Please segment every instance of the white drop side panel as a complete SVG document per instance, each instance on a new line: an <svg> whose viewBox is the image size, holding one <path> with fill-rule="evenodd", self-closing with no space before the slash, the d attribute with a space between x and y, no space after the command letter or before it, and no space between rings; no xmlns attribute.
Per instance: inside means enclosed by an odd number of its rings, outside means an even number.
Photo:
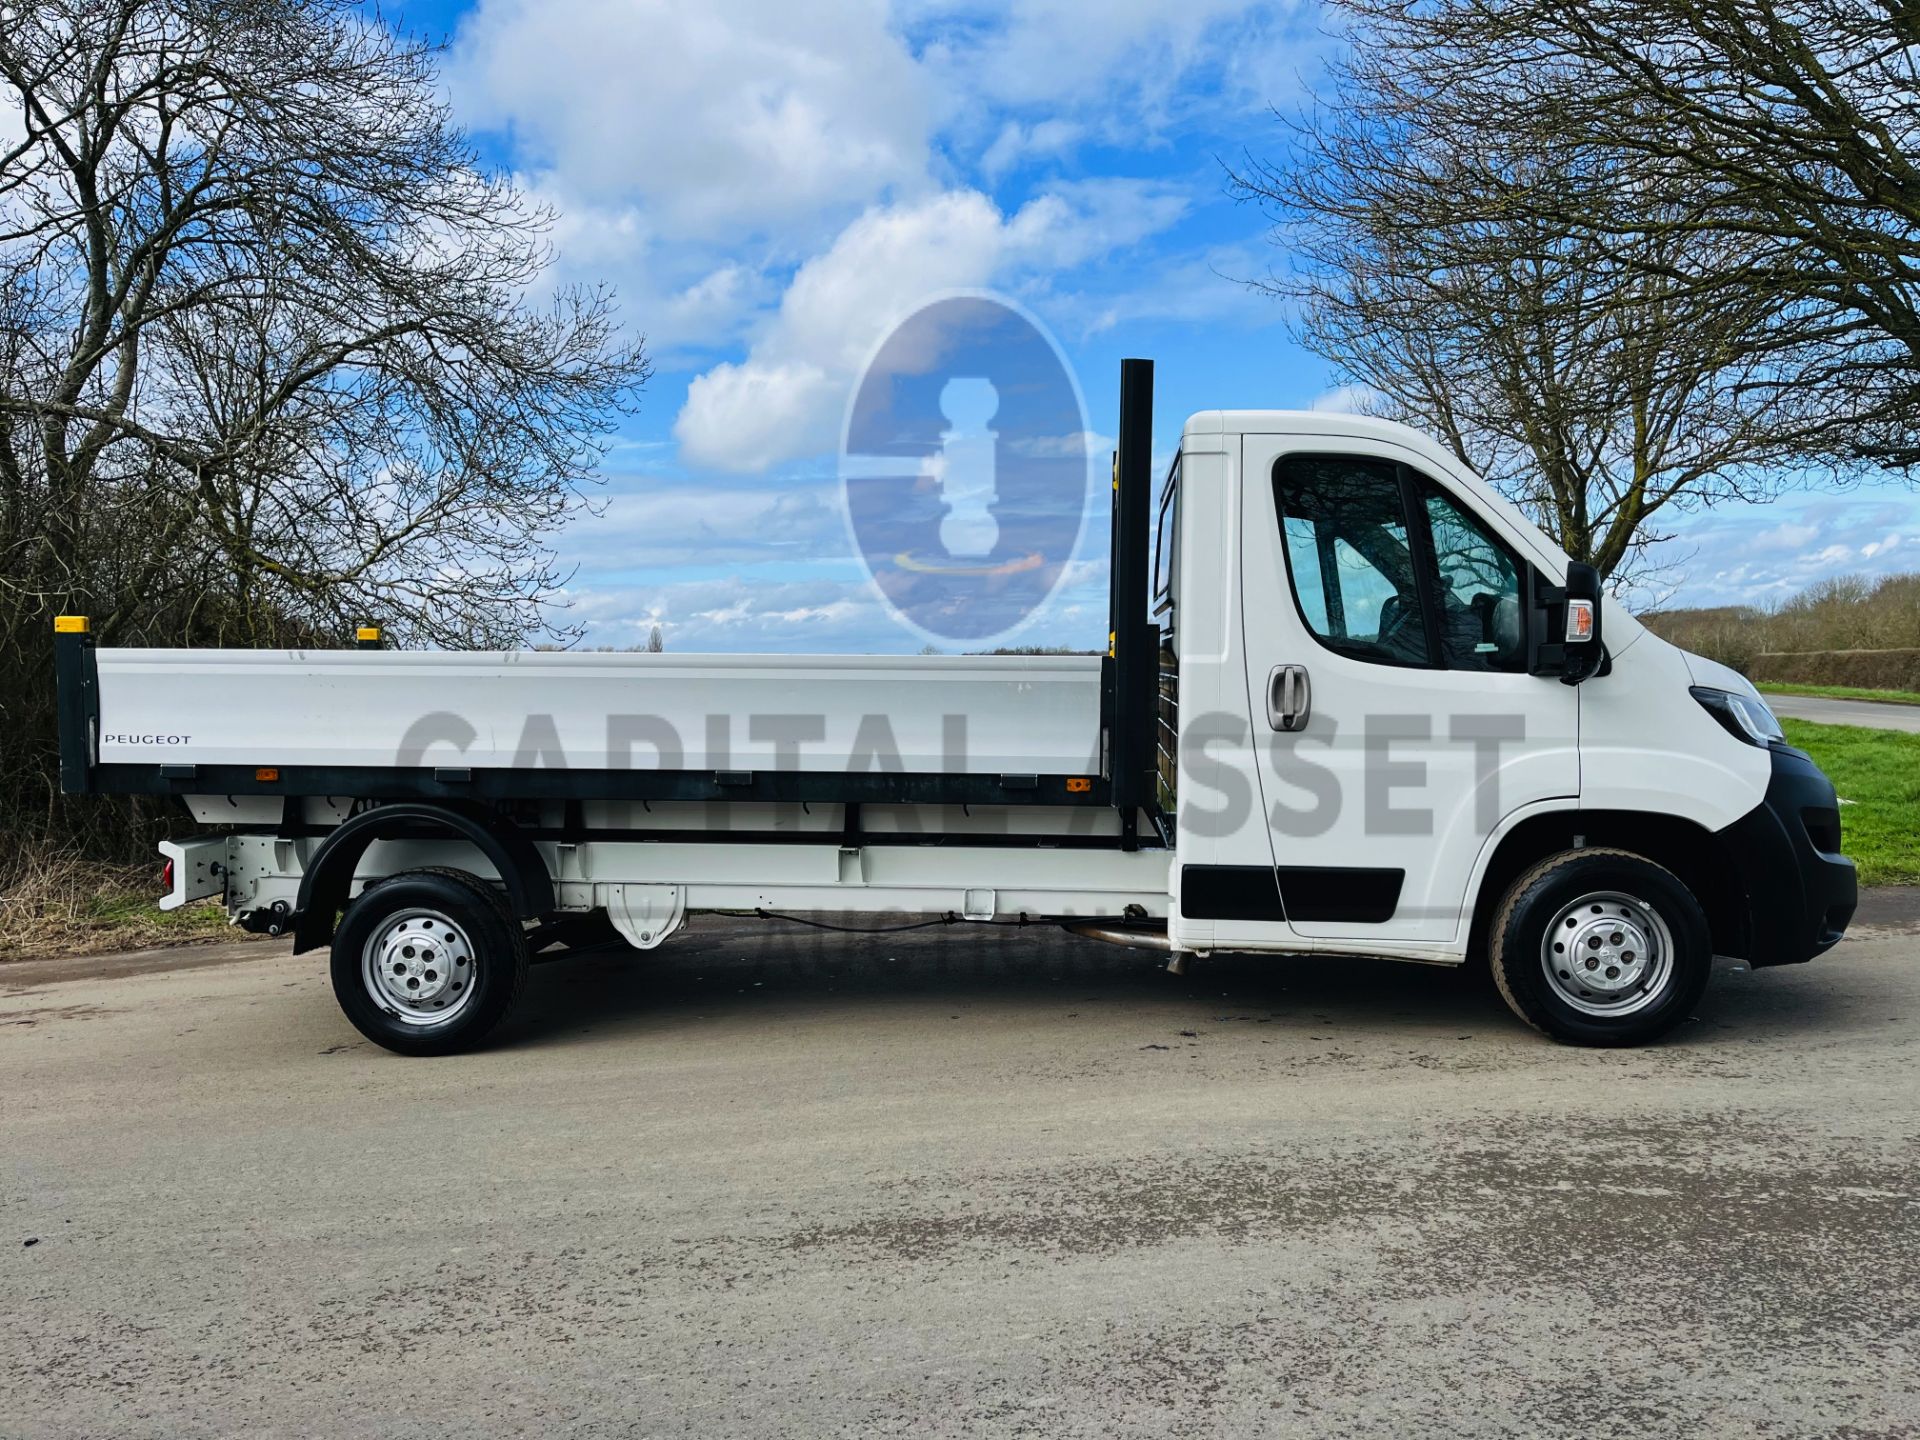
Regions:
<svg viewBox="0 0 1920 1440"><path fill-rule="evenodd" d="M579 769L777 770L1090 775L1097 773L1101 663L1097 656L1025 657L756 656L511 652L262 651L103 649L99 653L99 762L327 766L565 767Z"/></svg>

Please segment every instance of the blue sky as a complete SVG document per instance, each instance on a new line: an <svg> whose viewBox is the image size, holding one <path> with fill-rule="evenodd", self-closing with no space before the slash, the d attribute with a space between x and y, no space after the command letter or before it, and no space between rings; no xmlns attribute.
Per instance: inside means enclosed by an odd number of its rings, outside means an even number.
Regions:
<svg viewBox="0 0 1920 1440"><path fill-rule="evenodd" d="M886 613L844 534L833 452L856 369L893 319L941 291L986 287L1017 298L1053 331L1078 375L1100 454L1111 443L1118 358L1140 353L1158 361L1157 432L1165 443L1194 409L1339 403L1327 364L1290 343L1280 307L1242 284L1276 263L1260 213L1227 195L1223 165L1278 147L1273 109L1297 102L1329 47L1316 6L1217 0L805 0L432 0L383 8L392 23L452 40L444 77L455 112L492 161L557 211L555 278L614 283L626 322L648 338L656 375L607 461L604 513L576 522L557 543L577 572L568 597L592 644L630 646L660 623L672 650L911 651L922 639ZM1887 486L1681 518L1666 557L1673 604L1776 599L1825 574L1920 569L1920 504L1905 487ZM1017 640L1094 647L1105 638L1105 514L1096 510L1062 588Z"/></svg>

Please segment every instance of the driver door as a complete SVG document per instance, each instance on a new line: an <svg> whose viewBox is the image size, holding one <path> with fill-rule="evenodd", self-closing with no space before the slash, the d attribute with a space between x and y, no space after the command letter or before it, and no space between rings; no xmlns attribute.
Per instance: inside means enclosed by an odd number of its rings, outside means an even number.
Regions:
<svg viewBox="0 0 1920 1440"><path fill-rule="evenodd" d="M1577 691L1526 672L1525 619L1532 573L1516 546L1468 502L1466 485L1445 483L1389 444L1326 437L1246 436L1243 440L1244 638L1257 767L1286 921L1301 936L1351 942L1447 945L1465 939L1467 889L1482 849L1506 819L1541 801L1578 795Z"/></svg>

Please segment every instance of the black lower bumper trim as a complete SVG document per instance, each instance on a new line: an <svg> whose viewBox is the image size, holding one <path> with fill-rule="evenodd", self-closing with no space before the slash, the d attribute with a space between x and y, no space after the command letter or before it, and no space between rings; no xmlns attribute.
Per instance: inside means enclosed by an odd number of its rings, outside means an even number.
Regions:
<svg viewBox="0 0 1920 1440"><path fill-rule="evenodd" d="M1857 875L1853 863L1837 850L1840 828L1838 800L1832 784L1806 753L1780 745L1772 748L1773 774L1761 804L1722 832L1730 856L1746 884L1751 922L1750 964L1756 967L1804 962L1832 947L1843 935L1858 903Z"/></svg>

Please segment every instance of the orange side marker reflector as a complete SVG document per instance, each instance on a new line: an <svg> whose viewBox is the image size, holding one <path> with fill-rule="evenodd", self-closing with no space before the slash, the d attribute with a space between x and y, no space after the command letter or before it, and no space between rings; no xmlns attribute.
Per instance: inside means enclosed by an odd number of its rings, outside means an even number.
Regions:
<svg viewBox="0 0 1920 1440"><path fill-rule="evenodd" d="M263 782L271 782L280 780L280 770L276 767L258 767L255 771L255 780Z"/></svg>
<svg viewBox="0 0 1920 1440"><path fill-rule="evenodd" d="M1066 788L1069 793L1090 793L1092 783L1089 777L1069 777L1066 782Z"/></svg>

